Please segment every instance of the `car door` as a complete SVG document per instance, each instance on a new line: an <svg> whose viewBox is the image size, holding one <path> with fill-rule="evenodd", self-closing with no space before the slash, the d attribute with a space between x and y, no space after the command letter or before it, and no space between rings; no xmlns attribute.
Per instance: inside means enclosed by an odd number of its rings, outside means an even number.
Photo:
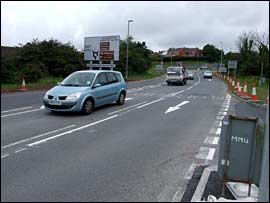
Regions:
<svg viewBox="0 0 270 203"><path fill-rule="evenodd" d="M106 75L106 73L104 72L98 74L94 83L93 88L92 94L94 95L96 102L96 104L94 105L98 106L109 103L110 101L110 89ZM97 85L99 86L96 86Z"/></svg>
<svg viewBox="0 0 270 203"><path fill-rule="evenodd" d="M110 94L109 98L110 102L113 102L117 100L119 98L117 98L120 87L119 86L119 82L115 74L116 73L110 72L108 72L106 73L110 89Z"/></svg>

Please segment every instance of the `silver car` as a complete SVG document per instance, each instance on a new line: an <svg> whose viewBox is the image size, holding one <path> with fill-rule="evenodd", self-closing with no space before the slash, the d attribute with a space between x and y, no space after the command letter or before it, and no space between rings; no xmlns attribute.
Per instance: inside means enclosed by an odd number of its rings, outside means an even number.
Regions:
<svg viewBox="0 0 270 203"><path fill-rule="evenodd" d="M204 78L208 78L212 79L212 74L213 76L212 71L208 70L206 70L205 72L204 70L203 77Z"/></svg>
<svg viewBox="0 0 270 203"><path fill-rule="evenodd" d="M188 75L188 79L190 80L194 80L194 73L191 71L189 70L187 71Z"/></svg>

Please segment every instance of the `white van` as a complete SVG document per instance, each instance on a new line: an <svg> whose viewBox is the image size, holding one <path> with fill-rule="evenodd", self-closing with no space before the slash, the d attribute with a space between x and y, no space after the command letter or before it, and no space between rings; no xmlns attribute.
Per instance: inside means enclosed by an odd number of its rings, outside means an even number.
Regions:
<svg viewBox="0 0 270 203"><path fill-rule="evenodd" d="M168 85L175 84L185 85L187 81L188 75L184 67L182 66L169 66L167 69L166 77L166 81Z"/></svg>

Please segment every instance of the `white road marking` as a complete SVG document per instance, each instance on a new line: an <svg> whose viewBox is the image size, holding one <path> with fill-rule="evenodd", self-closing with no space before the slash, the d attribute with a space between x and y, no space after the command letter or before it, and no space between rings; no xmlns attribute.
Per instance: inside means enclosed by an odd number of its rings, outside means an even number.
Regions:
<svg viewBox="0 0 270 203"><path fill-rule="evenodd" d="M15 115L27 113L37 111L43 110L41 109L35 109L33 110L32 110L21 112L11 114L0 116L2 117L6 117Z"/></svg>
<svg viewBox="0 0 270 203"><path fill-rule="evenodd" d="M228 111L230 109L228 108L221 108L220 111Z"/></svg>
<svg viewBox="0 0 270 203"><path fill-rule="evenodd" d="M231 104L223 103L222 106L229 106Z"/></svg>
<svg viewBox="0 0 270 203"><path fill-rule="evenodd" d="M72 132L78 131L85 128L96 125L97 124L101 123L108 120L112 119L116 117L118 117L118 115L115 115L110 117L94 122L95 123L91 123L87 125L85 125L80 127L66 132L50 137L36 142L28 144L27 146L33 147L32 146L40 144L56 138L60 137L64 135L74 133Z"/></svg>
<svg viewBox="0 0 270 203"><path fill-rule="evenodd" d="M221 127L222 126L222 122L220 121L215 121L213 124L213 126L217 127Z"/></svg>
<svg viewBox="0 0 270 203"><path fill-rule="evenodd" d="M214 137L214 140L212 142L213 145L217 145L219 140L219 137Z"/></svg>
<svg viewBox="0 0 270 203"><path fill-rule="evenodd" d="M224 116L217 116L216 119L219 120L223 120L224 118Z"/></svg>
<svg viewBox="0 0 270 203"><path fill-rule="evenodd" d="M221 128L218 128L216 131L216 135L220 135L221 133Z"/></svg>
<svg viewBox="0 0 270 203"><path fill-rule="evenodd" d="M137 106L147 102L148 101L144 101L144 102L139 103L125 108L118 110L108 113L108 115L110 115L124 110Z"/></svg>
<svg viewBox="0 0 270 203"><path fill-rule="evenodd" d="M47 135L63 130L73 127L77 126L75 125L72 125L59 129L45 133L39 135L26 139L12 143L8 145L6 145L2 147L1 146L1 150L15 145L25 142L29 141L33 139L34 139Z"/></svg>
<svg viewBox="0 0 270 203"><path fill-rule="evenodd" d="M214 154L216 149L214 148L202 147L201 146L200 151L195 157L199 159L201 159L212 160L214 156Z"/></svg>
<svg viewBox="0 0 270 203"><path fill-rule="evenodd" d="M171 96L176 96L176 95L188 90L189 90L196 86L200 83L200 78L198 74L199 81L197 82L192 86L186 89L182 90L181 91L169 94Z"/></svg>
<svg viewBox="0 0 270 203"><path fill-rule="evenodd" d="M157 100L155 100L153 101L145 104L138 107L137 106L138 110L140 108L142 108L148 105L155 103L164 99L166 98L161 98Z"/></svg>
<svg viewBox="0 0 270 203"><path fill-rule="evenodd" d="M196 163L192 163L186 174L185 173L184 179L189 180L190 180L193 175L195 169L198 164Z"/></svg>
<svg viewBox="0 0 270 203"><path fill-rule="evenodd" d="M188 101L184 101L179 104L173 107L169 107L165 113L166 114L173 111L180 109L180 107L190 102Z"/></svg>
<svg viewBox="0 0 270 203"><path fill-rule="evenodd" d="M219 137L217 137L207 136L204 141L205 144L209 144L216 145L218 144Z"/></svg>
<svg viewBox="0 0 270 203"><path fill-rule="evenodd" d="M4 154L2 155L1 153L1 159L6 157L10 155L8 154Z"/></svg>
<svg viewBox="0 0 270 203"><path fill-rule="evenodd" d="M16 153L27 150L27 148L23 148L21 149L20 149L14 152Z"/></svg>
<svg viewBox="0 0 270 203"><path fill-rule="evenodd" d="M125 98L125 102L126 101L133 99L134 98Z"/></svg>
<svg viewBox="0 0 270 203"><path fill-rule="evenodd" d="M32 108L32 106L28 106L30 107L26 107L15 109L3 111L1 111L1 113L5 113L15 111L26 109Z"/></svg>
<svg viewBox="0 0 270 203"><path fill-rule="evenodd" d="M208 134L214 134L216 132L216 128L212 128L210 129Z"/></svg>
<svg viewBox="0 0 270 203"><path fill-rule="evenodd" d="M223 116L227 115L227 112L219 112L218 115L222 115Z"/></svg>
<svg viewBox="0 0 270 203"><path fill-rule="evenodd" d="M44 110L45 108L45 106L43 105L39 108Z"/></svg>

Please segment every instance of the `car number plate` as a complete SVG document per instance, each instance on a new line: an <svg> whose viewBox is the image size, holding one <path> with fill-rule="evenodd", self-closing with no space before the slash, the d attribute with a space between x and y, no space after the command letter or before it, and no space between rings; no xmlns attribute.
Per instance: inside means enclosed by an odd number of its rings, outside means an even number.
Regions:
<svg viewBox="0 0 270 203"><path fill-rule="evenodd" d="M61 104L61 102L57 101L49 101L49 104L52 105L56 105L60 106Z"/></svg>

